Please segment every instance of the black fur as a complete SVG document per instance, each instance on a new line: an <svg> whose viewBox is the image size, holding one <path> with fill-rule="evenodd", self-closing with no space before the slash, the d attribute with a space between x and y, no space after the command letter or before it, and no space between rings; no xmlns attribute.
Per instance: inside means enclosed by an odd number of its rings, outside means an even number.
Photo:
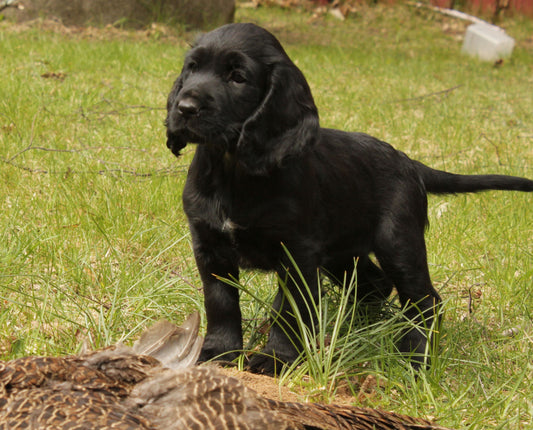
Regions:
<svg viewBox="0 0 533 430"><path fill-rule="evenodd" d="M456 175L431 169L369 135L320 128L317 110L306 79L289 58L275 37L265 30L252 24L229 24L202 36L186 57L183 69L169 96L167 124L168 147L176 154L189 142L199 144L189 171L183 195L184 207L190 226L195 256L204 287L207 329L201 360L207 360L224 353L226 358L234 358L243 345L238 291L216 277L238 277L240 266L277 272L295 298L307 323L312 325L315 316L306 311L305 296L299 293L298 276L286 276L295 272L281 245L286 246L311 289L312 300L317 294L318 270L336 280L343 280L345 272L352 272L357 257L358 293L359 298L381 299L390 295L393 285L397 288L402 305L416 304L408 308L408 316L431 325L441 298L432 286L427 265L424 232L427 222L427 192L440 193L474 192L489 189L533 191L533 180L493 175L470 176ZM267 355L274 355L283 362L292 362L298 355L298 342L283 331L296 325L280 287L273 305L274 313L280 312L283 319L273 324L263 354L255 354L250 363L252 370L273 373L276 362ZM404 334L400 347L405 352L424 353L427 340L427 331L414 329ZM378 258L379 268L368 257L372 252Z"/></svg>

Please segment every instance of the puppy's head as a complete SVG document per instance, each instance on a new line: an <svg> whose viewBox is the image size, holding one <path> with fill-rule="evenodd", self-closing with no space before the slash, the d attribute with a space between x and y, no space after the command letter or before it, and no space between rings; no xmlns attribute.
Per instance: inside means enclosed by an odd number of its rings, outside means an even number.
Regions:
<svg viewBox="0 0 533 430"><path fill-rule="evenodd" d="M304 148L313 143L319 126L318 115L310 89L302 73L289 58L275 37L265 30L252 24L229 24L201 36L186 56L181 74L174 84L167 103L167 145L177 155L188 142L212 145L232 154L250 173L262 174L281 164L285 158L299 154Z"/></svg>

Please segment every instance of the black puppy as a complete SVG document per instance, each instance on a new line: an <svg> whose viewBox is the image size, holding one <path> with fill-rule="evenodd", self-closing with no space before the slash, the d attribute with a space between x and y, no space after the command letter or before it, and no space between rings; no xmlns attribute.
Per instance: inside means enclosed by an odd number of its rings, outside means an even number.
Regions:
<svg viewBox="0 0 533 430"><path fill-rule="evenodd" d="M305 302L317 297L319 270L336 281L343 280L345 272L352 272L357 257L358 297L370 299L387 297L395 285L403 306L408 307L408 315L426 328L412 329L403 335L400 350L423 354L440 298L431 283L427 264L424 231L427 224L427 193L459 193L493 189L533 191L533 180L497 175L457 175L435 170L409 158L386 143L367 135L320 128L317 110L305 77L289 58L276 38L265 30L252 24L230 24L203 35L186 56L183 68L167 100L167 145L176 156L188 142L199 144L189 171L183 195L184 208L189 221L196 261L203 282L207 320L207 332L200 360L207 360L225 353L224 359L234 358L243 345L238 290L221 281L218 277L238 277L240 267L277 272L293 296L306 323L313 324L315 316L309 314ZM276 318L262 354L253 355L250 365L253 370L272 374L275 368L275 357L283 362L295 361L299 352L298 340L291 330L296 325L283 291L279 288L273 307ZM310 298L307 294L282 245L287 248L311 290ZM379 268L367 257L373 252L379 261Z"/></svg>

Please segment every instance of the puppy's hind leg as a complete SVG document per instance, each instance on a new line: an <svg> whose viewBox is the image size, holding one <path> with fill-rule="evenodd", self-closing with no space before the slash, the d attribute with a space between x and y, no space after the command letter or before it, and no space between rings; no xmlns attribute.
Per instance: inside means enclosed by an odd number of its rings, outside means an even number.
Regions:
<svg viewBox="0 0 533 430"><path fill-rule="evenodd" d="M379 267L371 260L369 256L360 257L357 263L357 300L370 304L381 304L392 294L393 285L391 281L380 267Z"/></svg>
<svg viewBox="0 0 533 430"><path fill-rule="evenodd" d="M346 289L353 280L353 274L356 269L356 288L350 294L350 303L358 305L358 309L363 313L360 315L371 321L381 318L384 305L391 294L393 289L393 283L385 274L382 269L375 264L368 255L356 259L352 257L342 264L342 261L328 266L325 270L325 274L340 288Z"/></svg>
<svg viewBox="0 0 533 430"><path fill-rule="evenodd" d="M399 346L400 351L410 355L414 367L418 368L427 361L428 343L431 339L431 334L438 322L440 296L433 287L430 279L424 237L424 222L418 217L412 217L413 213L406 209L403 213L397 213L382 222L376 238L376 255L385 273L394 283L398 292L401 303L405 310L405 316L416 325L405 331Z"/></svg>
<svg viewBox="0 0 533 430"><path fill-rule="evenodd" d="M302 350L302 340L301 325L310 328L316 323L315 305L318 298L318 275L316 266L304 263L305 259L298 259L302 263L297 263L297 267L289 263L289 265L283 264L277 272L280 279L278 291L272 307L271 327L268 340L262 351L253 355L249 365L251 371L271 375L280 373L284 364L290 364L296 360Z"/></svg>

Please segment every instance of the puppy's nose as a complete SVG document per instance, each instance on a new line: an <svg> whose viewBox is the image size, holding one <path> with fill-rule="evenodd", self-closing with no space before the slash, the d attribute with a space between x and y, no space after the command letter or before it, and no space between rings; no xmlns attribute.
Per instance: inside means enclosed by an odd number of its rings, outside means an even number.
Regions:
<svg viewBox="0 0 533 430"><path fill-rule="evenodd" d="M197 115L200 109L198 102L195 98L187 97L178 102L178 106L177 107L180 114L185 117L188 117Z"/></svg>

